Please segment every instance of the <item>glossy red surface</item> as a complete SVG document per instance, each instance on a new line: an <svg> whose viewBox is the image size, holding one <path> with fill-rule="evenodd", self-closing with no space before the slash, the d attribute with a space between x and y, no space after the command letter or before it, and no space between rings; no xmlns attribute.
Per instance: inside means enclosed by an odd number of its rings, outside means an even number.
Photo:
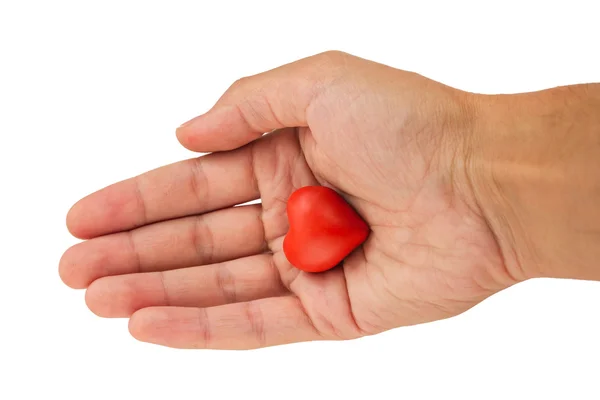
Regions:
<svg viewBox="0 0 600 400"><path fill-rule="evenodd" d="M296 190L289 198L287 204L287 211L290 228L284 240L283 247L284 252L289 262L297 268L309 272L321 272L333 268L366 239L369 233L369 227L353 208L335 190L322 186L307 186Z"/></svg>

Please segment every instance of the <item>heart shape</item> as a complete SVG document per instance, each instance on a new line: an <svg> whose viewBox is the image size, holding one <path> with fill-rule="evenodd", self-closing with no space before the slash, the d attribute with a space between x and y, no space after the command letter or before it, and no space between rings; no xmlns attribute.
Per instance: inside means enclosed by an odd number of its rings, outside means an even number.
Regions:
<svg viewBox="0 0 600 400"><path fill-rule="evenodd" d="M365 241L369 233L369 227L353 208L335 191L323 186L305 186L292 193L287 202L287 213L290 227L283 243L283 249L288 261L298 269L308 272L323 272L336 266L353 250Z"/></svg>

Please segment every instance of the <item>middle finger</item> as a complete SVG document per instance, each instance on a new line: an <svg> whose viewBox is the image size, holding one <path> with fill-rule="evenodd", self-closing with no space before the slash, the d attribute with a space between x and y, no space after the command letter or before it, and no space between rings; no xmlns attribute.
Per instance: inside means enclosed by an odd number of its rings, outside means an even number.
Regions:
<svg viewBox="0 0 600 400"><path fill-rule="evenodd" d="M59 269L61 277L66 284L74 288L84 288L99 277L143 272L160 271L220 262L260 253L266 250L266 245L261 215L262 209L260 204L253 204L225 209L201 215L171 220L142 227L129 232L118 233L93 239L77 244L69 249L62 257Z"/></svg>

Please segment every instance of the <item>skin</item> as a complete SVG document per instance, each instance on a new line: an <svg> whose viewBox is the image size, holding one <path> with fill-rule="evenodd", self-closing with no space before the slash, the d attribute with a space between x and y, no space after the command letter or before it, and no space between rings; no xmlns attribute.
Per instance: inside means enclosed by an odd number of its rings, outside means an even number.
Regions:
<svg viewBox="0 0 600 400"><path fill-rule="evenodd" d="M326 52L235 82L209 111L177 128L177 139L188 149L211 154L169 165L109 186L77 202L68 213L67 224L72 235L86 240L67 250L59 263L61 279L72 288L87 288L86 301L92 311L102 317L130 317L130 334L142 341L178 348L249 349L303 341L352 339L396 328L456 316L508 286L539 275L599 279L600 214L593 205L599 202L600 141L598 113L600 92L594 84L519 95L487 96L463 92L417 75L338 52ZM370 237L337 268L321 274L306 273L291 267L281 249L287 229L286 200L295 189L317 183L337 189L371 226ZM235 206L259 198L262 204Z"/></svg>

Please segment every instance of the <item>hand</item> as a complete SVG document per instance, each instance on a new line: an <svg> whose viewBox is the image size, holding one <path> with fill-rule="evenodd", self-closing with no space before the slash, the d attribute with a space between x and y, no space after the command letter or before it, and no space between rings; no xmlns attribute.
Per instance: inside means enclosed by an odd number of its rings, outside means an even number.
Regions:
<svg viewBox="0 0 600 400"><path fill-rule="evenodd" d="M254 348L310 340L350 339L408 325L441 319L459 314L517 280L504 265L500 250L474 195L468 162L477 119L477 97L418 76L338 52L328 52L235 82L210 111L177 129L178 140L190 150L215 153L160 168L111 186L80 200L70 211L66 222L73 235L87 240L69 249L60 261L60 274L67 286L87 289L86 302L92 311L103 317L130 317L130 332L139 340L180 348ZM338 267L322 274L303 273L289 265L281 249L287 229L286 199L298 187L317 184L333 187L345 196L372 228L369 238ZM233 207L260 198L263 203Z"/></svg>

